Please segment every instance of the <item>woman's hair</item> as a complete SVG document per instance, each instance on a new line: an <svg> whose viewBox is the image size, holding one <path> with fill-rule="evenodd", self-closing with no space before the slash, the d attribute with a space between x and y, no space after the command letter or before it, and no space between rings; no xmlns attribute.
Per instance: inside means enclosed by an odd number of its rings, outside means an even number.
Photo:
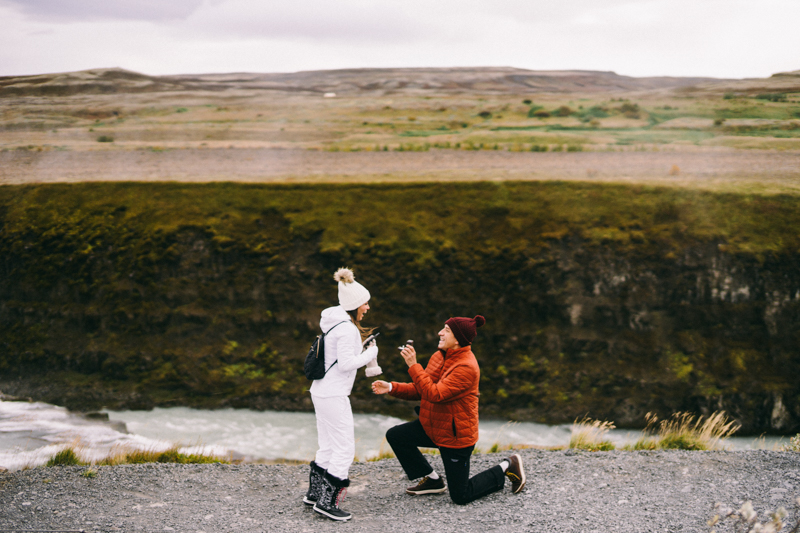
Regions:
<svg viewBox="0 0 800 533"><path fill-rule="evenodd" d="M359 331L363 342L376 328L366 328L361 325L359 320L357 319L358 315L358 309L347 311L350 316L352 321L355 325Z"/></svg>

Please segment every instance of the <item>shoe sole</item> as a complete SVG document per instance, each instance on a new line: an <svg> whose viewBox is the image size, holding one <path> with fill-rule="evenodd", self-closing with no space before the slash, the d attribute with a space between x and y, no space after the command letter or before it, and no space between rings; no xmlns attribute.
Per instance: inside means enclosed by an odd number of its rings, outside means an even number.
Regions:
<svg viewBox="0 0 800 533"><path fill-rule="evenodd" d="M314 511L333 520L338 521L346 521L352 518L352 515L348 515L347 517L343 517L330 514L319 508L315 505L313 508Z"/></svg>
<svg viewBox="0 0 800 533"><path fill-rule="evenodd" d="M512 492L515 494L519 493L524 487L526 483L526 477L523 464L521 458L518 454L514 454L517 458L520 470L520 474L521 480L519 487Z"/></svg>
<svg viewBox="0 0 800 533"><path fill-rule="evenodd" d="M303 499L303 503L307 505L312 506L316 504L316 501L308 499L309 498L305 497Z"/></svg>
<svg viewBox="0 0 800 533"><path fill-rule="evenodd" d="M439 494L444 493L447 489L448 488L444 487L440 489L432 489L417 491L412 491L406 490L406 493L410 495L418 495L435 494Z"/></svg>

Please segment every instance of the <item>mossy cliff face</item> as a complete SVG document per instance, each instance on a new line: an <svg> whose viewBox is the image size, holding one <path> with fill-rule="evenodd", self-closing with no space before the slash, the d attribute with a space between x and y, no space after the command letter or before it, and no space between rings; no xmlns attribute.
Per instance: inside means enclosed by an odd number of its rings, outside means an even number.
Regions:
<svg viewBox="0 0 800 533"><path fill-rule="evenodd" d="M728 410L749 431L795 432L800 425L800 213L800 198L726 195L624 186L509 182L468 184L299 186L104 184L0 188L0 390L79 408L147 408L155 405L230 406L289 409L311 409L301 361L318 328L319 310L337 302L333 270L347 264L374 295L365 324L381 328L380 363L387 379L406 380L407 374L395 347L410 337L425 355L435 350L436 333L449 316L487 316L474 347L482 368L481 407L484 415L563 423L585 414L610 419L623 426L641 426L645 412ZM390 399L373 397L361 372L352 396L356 408L408 415L411 407Z"/></svg>

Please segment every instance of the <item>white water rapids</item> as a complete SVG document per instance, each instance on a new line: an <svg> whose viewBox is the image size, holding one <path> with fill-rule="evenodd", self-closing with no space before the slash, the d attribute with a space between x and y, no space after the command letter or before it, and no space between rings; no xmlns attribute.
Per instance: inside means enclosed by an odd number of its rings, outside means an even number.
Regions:
<svg viewBox="0 0 800 533"><path fill-rule="evenodd" d="M232 453L249 461L286 459L304 461L312 460L318 445L314 413L259 411L240 409L201 410L182 407L158 408L151 411L107 411L110 422L86 419L63 408L44 403L0 400L0 469L15 470L43 465L57 452L71 444L84 461L98 460L119 449L139 449L159 451L178 445L184 453L201 452L226 456ZM539 446L567 445L570 437L570 425L551 426L527 422L508 422L487 420L480 423L480 439L477 446L485 452L494 444L521 444ZM404 421L397 418L371 414L355 414L356 456L363 460L391 450L384 440L385 430ZM782 441L777 437L736 437L726 441L730 449L773 448ZM633 442L642 435L636 430L612 430L608 437L618 445Z"/></svg>

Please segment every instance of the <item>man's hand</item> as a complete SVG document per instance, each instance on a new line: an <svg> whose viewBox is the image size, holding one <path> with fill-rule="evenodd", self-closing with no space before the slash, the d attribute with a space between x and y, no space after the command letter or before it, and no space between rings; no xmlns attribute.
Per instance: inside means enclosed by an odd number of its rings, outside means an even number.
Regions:
<svg viewBox="0 0 800 533"><path fill-rule="evenodd" d="M390 383L381 380L377 380L372 383L372 389L374 393L380 395L389 393L390 389Z"/></svg>
<svg viewBox="0 0 800 533"><path fill-rule="evenodd" d="M401 354L405 361L409 368L417 363L416 356L415 348L411 345L405 345L401 353Z"/></svg>

